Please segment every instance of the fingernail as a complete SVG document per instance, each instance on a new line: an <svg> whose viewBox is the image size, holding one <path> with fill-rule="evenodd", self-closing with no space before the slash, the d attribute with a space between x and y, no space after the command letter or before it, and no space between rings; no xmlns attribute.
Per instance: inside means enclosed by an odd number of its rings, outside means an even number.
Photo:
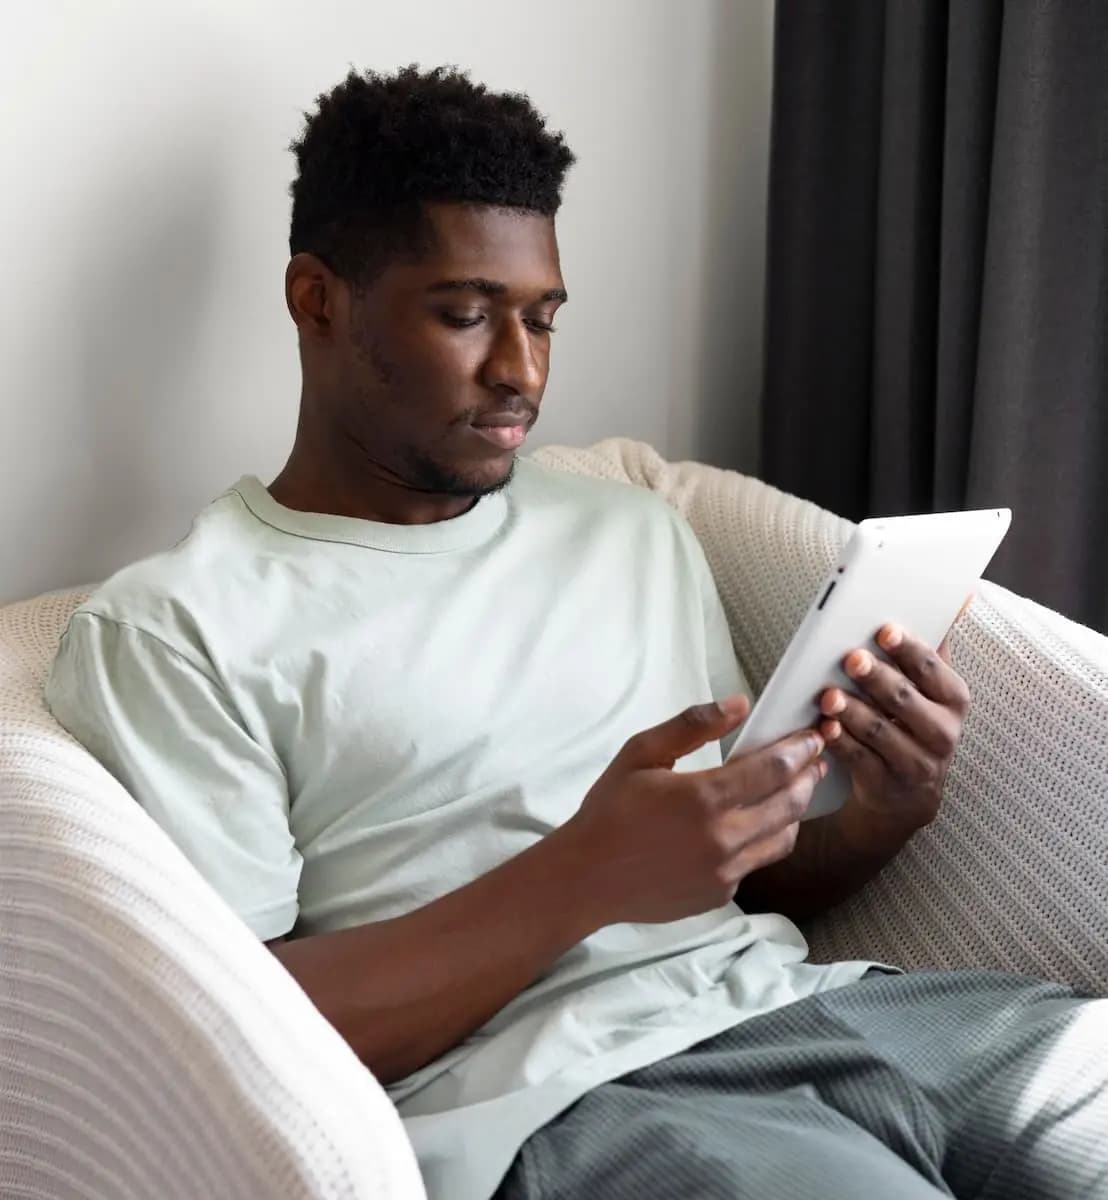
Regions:
<svg viewBox="0 0 1108 1200"><path fill-rule="evenodd" d="M841 736L842 732L842 728L840 723L836 721L829 721L824 723L822 729L824 737L829 743L838 740Z"/></svg>
<svg viewBox="0 0 1108 1200"><path fill-rule="evenodd" d="M822 706L822 711L829 716L840 713L846 708L846 702L845 698L841 692L835 692L831 701Z"/></svg>
<svg viewBox="0 0 1108 1200"><path fill-rule="evenodd" d="M846 659L845 666L847 674L853 678L863 678L871 672L873 665L873 657L863 650L858 650L851 653Z"/></svg>
<svg viewBox="0 0 1108 1200"><path fill-rule="evenodd" d="M820 778L822 779L826 777L829 771L829 767L826 761L821 759L819 762L819 768Z"/></svg>
<svg viewBox="0 0 1108 1200"><path fill-rule="evenodd" d="M824 739L816 732L809 740L809 748L811 757L816 757L824 751L825 747Z"/></svg>
<svg viewBox="0 0 1108 1200"><path fill-rule="evenodd" d="M721 715L728 718L733 717L742 712L745 704L745 698L741 695L733 695L725 698L717 702L716 707Z"/></svg>
<svg viewBox="0 0 1108 1200"><path fill-rule="evenodd" d="M903 632L897 625L889 624L882 628L878 636L878 642L881 647L886 650L891 650L896 648L903 642Z"/></svg>

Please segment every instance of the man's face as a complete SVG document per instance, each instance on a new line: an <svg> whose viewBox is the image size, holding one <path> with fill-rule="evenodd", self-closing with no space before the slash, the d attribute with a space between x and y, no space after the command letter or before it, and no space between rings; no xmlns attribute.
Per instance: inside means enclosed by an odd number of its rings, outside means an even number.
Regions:
<svg viewBox="0 0 1108 1200"><path fill-rule="evenodd" d="M385 268L365 290L351 294L347 337L338 337L337 419L369 460L408 486L421 491L456 496L478 496L499 489L511 478L517 451L537 417L548 375L551 322L564 297L553 219L485 206L435 205L426 209L431 235L427 251L416 260L397 260Z"/></svg>

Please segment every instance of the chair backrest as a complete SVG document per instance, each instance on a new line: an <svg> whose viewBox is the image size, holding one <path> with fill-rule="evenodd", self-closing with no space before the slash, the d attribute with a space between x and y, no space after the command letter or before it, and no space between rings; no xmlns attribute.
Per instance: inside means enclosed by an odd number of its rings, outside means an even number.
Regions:
<svg viewBox="0 0 1108 1200"><path fill-rule="evenodd" d="M417 1200L425 1195L402 1124L383 1091L274 958L232 913L118 783L54 722L42 700L42 685L62 628L83 594L49 596L0 609L0 1196L48 1195L69 1200L194 1200L198 1195L243 1200L277 1197L307 1200Z"/></svg>

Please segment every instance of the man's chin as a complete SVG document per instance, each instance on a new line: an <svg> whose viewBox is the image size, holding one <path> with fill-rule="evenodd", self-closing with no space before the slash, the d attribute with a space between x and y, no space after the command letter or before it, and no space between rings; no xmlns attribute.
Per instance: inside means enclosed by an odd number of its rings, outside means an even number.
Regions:
<svg viewBox="0 0 1108 1200"><path fill-rule="evenodd" d="M413 463L418 486L420 490L438 494L476 499L499 492L510 483L514 475L517 458L515 451L479 465L471 463L445 463L422 457Z"/></svg>

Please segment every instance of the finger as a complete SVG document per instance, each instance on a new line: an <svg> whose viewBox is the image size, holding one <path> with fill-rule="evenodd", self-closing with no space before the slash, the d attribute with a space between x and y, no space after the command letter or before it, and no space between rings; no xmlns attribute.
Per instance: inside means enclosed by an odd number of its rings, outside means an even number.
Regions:
<svg viewBox="0 0 1108 1200"><path fill-rule="evenodd" d="M900 669L908 676L924 696L964 716L969 706L969 691L964 679L928 645L895 625L886 625L877 633L876 642Z"/></svg>
<svg viewBox="0 0 1108 1200"><path fill-rule="evenodd" d="M815 787L827 775L828 765L822 760L816 760L805 768L788 787L754 806L732 810L724 816L734 850L731 862L738 869L734 872L740 877L768 863L784 857L794 848L800 823L807 813Z"/></svg>
<svg viewBox="0 0 1108 1200"><path fill-rule="evenodd" d="M737 854L745 844L772 835L789 824L802 820L807 812L816 786L827 775L828 765L824 760L818 758L811 761L796 774L788 784L757 803L731 807L719 818L721 828L729 839L732 852Z"/></svg>
<svg viewBox="0 0 1108 1200"><path fill-rule="evenodd" d="M824 750L824 741L817 731L809 729L800 731L759 750L731 758L721 766L695 774L719 806L748 805L757 804L790 785L795 777L816 759Z"/></svg>
<svg viewBox="0 0 1108 1200"><path fill-rule="evenodd" d="M643 769L653 767L672 768L677 760L709 742L718 740L738 726L749 714L751 702L744 696L727 697L722 702L691 706L667 721L636 734L627 741L613 762L626 769Z"/></svg>
<svg viewBox="0 0 1108 1200"><path fill-rule="evenodd" d="M856 739L838 719L823 721L821 728L827 743L827 753L847 769L852 778L856 777L866 781L872 780L876 781L886 769L884 762L873 750Z"/></svg>
<svg viewBox="0 0 1108 1200"><path fill-rule="evenodd" d="M913 778L923 774L925 762L933 758L933 752L919 743L906 731L894 725L886 715L863 699L838 691L839 703L826 706L834 709L833 717L842 726L843 734L837 745L828 742L829 750L842 758L843 744L857 766L864 766L867 761L865 755L855 752L852 743L843 741L847 737L882 760L883 768L901 778Z"/></svg>
<svg viewBox="0 0 1108 1200"><path fill-rule="evenodd" d="M877 708L916 739L940 754L952 754L960 727L956 716L947 709L926 698L899 667L882 661L864 648L847 655L842 668ZM830 689L831 697L826 692L820 701L821 710L828 716L834 716L835 694L838 689Z"/></svg>

